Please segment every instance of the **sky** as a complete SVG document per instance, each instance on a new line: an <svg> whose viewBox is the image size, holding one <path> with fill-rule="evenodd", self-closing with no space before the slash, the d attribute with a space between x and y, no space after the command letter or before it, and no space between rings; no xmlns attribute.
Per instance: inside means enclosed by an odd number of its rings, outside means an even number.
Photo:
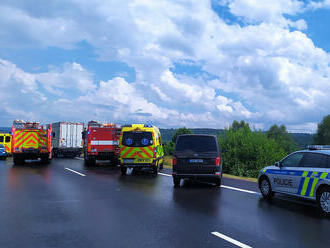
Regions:
<svg viewBox="0 0 330 248"><path fill-rule="evenodd" d="M150 123L163 128L189 127L194 128L227 128L235 120L245 120L257 129L266 130L273 124L284 125L292 132L315 132L323 117L330 114L330 0L313 1L287 0L130 0L28 0L0 0L0 126L10 126L14 119L32 120L47 123L59 121L88 121L93 120L123 124L132 123Z"/></svg>

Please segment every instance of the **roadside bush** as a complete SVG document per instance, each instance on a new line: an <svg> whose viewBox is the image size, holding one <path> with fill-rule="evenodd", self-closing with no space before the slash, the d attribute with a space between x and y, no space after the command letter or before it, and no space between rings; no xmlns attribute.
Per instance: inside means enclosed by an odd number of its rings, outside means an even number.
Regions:
<svg viewBox="0 0 330 248"><path fill-rule="evenodd" d="M219 137L219 146L227 151L222 154L223 162L223 172L239 176L256 177L261 169L266 166L270 165L284 157L286 153L282 147L273 139L269 139L263 132L257 131L251 131L248 125L243 125L239 128L235 127L235 129L231 128L225 131L225 133Z"/></svg>

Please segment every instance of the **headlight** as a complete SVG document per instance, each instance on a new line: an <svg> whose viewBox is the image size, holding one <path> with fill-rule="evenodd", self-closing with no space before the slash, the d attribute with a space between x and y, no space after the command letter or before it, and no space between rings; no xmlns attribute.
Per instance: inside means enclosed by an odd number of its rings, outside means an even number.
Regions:
<svg viewBox="0 0 330 248"><path fill-rule="evenodd" d="M97 149L96 148L92 148L91 151L92 152L97 152Z"/></svg>

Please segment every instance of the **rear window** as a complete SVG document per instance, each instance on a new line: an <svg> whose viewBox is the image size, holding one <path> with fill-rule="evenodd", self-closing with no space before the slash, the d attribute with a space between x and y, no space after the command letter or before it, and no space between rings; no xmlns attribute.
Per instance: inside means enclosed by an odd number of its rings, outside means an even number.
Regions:
<svg viewBox="0 0 330 248"><path fill-rule="evenodd" d="M145 132L133 131L131 132L125 132L123 133L122 142L123 145L131 147L142 147L149 146L153 144L153 140L152 133L150 132Z"/></svg>
<svg viewBox="0 0 330 248"><path fill-rule="evenodd" d="M10 136L6 136L5 139L6 144L7 143L10 142Z"/></svg>
<svg viewBox="0 0 330 248"><path fill-rule="evenodd" d="M0 136L0 142L3 142L4 140L4 136Z"/></svg>
<svg viewBox="0 0 330 248"><path fill-rule="evenodd" d="M175 151L182 152L186 151L189 152L189 151L201 153L202 152L218 152L216 140L214 137L210 136L179 136L176 144Z"/></svg>

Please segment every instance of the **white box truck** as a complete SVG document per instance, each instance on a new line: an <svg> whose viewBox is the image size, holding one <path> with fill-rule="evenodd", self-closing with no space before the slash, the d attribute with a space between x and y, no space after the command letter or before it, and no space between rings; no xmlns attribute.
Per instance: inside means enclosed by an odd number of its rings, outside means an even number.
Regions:
<svg viewBox="0 0 330 248"><path fill-rule="evenodd" d="M80 156L82 152L83 144L82 137L82 133L84 130L84 123L62 122L57 122L52 124L52 144L53 148L52 151L53 157L71 157Z"/></svg>

